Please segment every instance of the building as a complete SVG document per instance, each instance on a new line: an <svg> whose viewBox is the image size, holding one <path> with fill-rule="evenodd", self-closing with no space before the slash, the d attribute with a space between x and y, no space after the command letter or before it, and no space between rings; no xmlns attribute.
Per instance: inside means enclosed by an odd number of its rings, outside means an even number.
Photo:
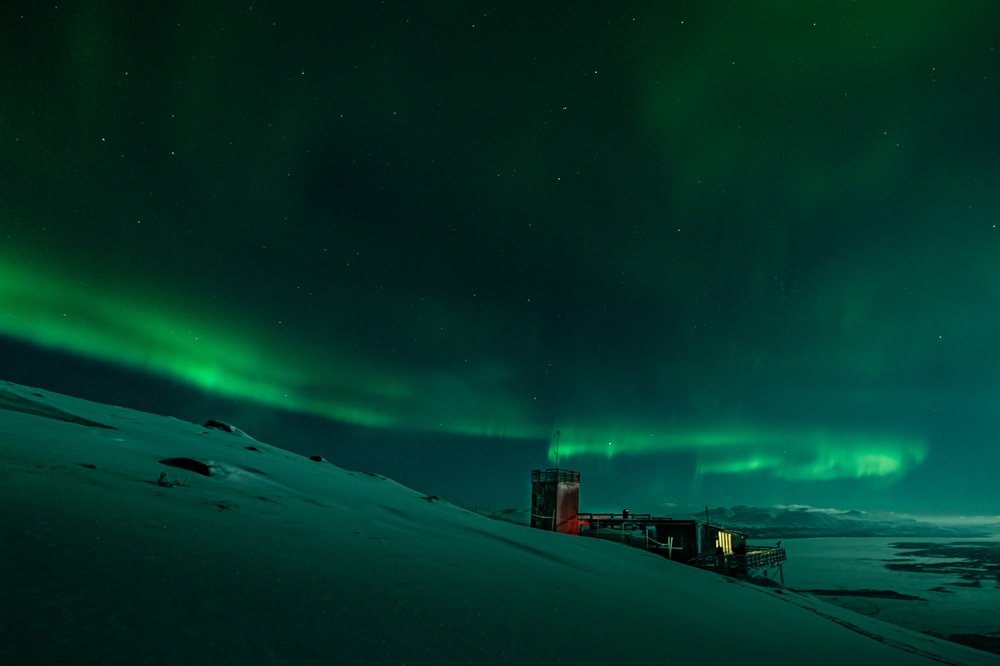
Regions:
<svg viewBox="0 0 1000 666"><path fill-rule="evenodd" d="M777 574L783 579L782 565L786 558L785 549L777 547L748 545L746 534L702 520L655 517L650 514L635 514L625 510L620 513L579 513L580 474L576 471L554 468L532 471L532 502L530 526L534 528L613 541L644 549L672 560L733 575L770 578Z"/></svg>
<svg viewBox="0 0 1000 666"><path fill-rule="evenodd" d="M543 470L532 470L532 496L530 526L535 528L576 535L578 531L579 497L580 473L576 471L557 468Z"/></svg>
<svg viewBox="0 0 1000 666"><path fill-rule="evenodd" d="M732 575L743 575L747 577L772 577L775 573L783 578L782 564L787 557L783 548L747 544L747 534L701 520L658 517L647 514L634 514L623 510L621 514L578 513L578 533L583 536L621 542L634 547L638 547L672 560Z"/></svg>

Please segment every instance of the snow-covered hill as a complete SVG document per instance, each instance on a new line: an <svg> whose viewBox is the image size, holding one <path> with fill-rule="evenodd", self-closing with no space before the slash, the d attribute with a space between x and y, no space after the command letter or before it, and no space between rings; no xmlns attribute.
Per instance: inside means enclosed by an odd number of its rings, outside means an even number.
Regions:
<svg viewBox="0 0 1000 666"><path fill-rule="evenodd" d="M0 664L114 663L129 664L587 664L616 663L694 664L716 659L747 664L1000 664L994 656L887 625L785 590L758 588L616 544L536 531L479 516L371 473L352 472L257 441L242 433L83 401L0 382Z"/></svg>

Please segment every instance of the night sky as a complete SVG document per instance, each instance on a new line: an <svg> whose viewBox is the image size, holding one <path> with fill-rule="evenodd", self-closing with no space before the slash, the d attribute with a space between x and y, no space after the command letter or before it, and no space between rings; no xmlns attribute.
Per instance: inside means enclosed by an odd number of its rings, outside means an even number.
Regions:
<svg viewBox="0 0 1000 666"><path fill-rule="evenodd" d="M193 420L227 417L259 439L387 476L458 503L527 506L529 469L559 464L582 471L584 509L667 512L687 505L794 504L921 513L1000 514L1000 32L1000 2L983 1L757 2L209 2L8 2L0 12L0 378Z"/></svg>

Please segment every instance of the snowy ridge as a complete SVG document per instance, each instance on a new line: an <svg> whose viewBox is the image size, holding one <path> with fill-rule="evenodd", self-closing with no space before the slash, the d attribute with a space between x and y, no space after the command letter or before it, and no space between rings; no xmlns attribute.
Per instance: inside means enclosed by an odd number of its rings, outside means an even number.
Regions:
<svg viewBox="0 0 1000 666"><path fill-rule="evenodd" d="M5 384L0 409L0 525L5 547L0 551L0 663L428 664L701 663L722 648L737 662L779 664L1000 664L1000 658L893 626L787 591L754 587L612 543L536 531L479 516L375 474L349 471L222 430ZM187 485L166 486L156 482L162 471L189 475ZM163 463L180 460L204 464L208 475Z"/></svg>

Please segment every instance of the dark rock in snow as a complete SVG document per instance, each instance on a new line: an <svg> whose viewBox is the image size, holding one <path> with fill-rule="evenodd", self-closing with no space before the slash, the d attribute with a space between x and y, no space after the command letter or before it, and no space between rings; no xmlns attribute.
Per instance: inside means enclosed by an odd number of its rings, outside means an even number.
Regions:
<svg viewBox="0 0 1000 666"><path fill-rule="evenodd" d="M208 419L203 425L203 427L212 428L222 430L233 434L236 430L232 425L219 421L212 419Z"/></svg>
<svg viewBox="0 0 1000 666"><path fill-rule="evenodd" d="M158 461L162 464L183 469L206 476L211 476L212 467L210 465L200 461L184 457L174 458L165 459Z"/></svg>

